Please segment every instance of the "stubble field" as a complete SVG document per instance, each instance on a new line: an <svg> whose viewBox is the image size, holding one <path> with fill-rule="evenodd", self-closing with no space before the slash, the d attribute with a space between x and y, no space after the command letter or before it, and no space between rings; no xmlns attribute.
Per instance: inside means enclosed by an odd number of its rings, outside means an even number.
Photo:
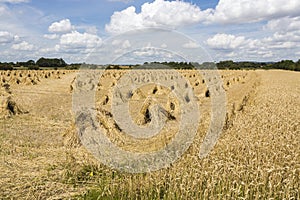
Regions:
<svg viewBox="0 0 300 200"><path fill-rule="evenodd" d="M184 155L168 168L149 173L132 174L112 169L100 163L85 149L76 136L77 132L72 111L72 93L75 87L74 81L77 71L2 71L0 77L0 199L200 199L299 199L300 177L300 74L296 72L275 70L253 70L219 71L223 82L223 87L226 92L226 117L221 137L209 155L201 160L198 156L200 147L209 126L211 114L210 96L204 78L193 70L183 70L178 72L188 80L194 91L201 115L197 133L193 143ZM151 120L158 120L153 113L154 105L158 103L163 109L165 126L159 134L147 140L137 139L124 134L116 124L111 108L113 96L112 88L118 84L118 80L128 71L125 70L106 70L97 87L95 106L100 126L110 140L124 150L134 152L155 151L164 147L171 142L177 130L180 119L179 101L172 94L171 89L152 84L133 91L129 105L131 117L138 126L147 126Z"/></svg>

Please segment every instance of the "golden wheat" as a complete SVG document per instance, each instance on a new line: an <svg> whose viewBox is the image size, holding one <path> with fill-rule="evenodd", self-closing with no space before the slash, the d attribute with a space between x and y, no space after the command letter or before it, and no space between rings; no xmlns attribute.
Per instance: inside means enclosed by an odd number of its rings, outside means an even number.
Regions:
<svg viewBox="0 0 300 200"><path fill-rule="evenodd" d="M299 199L300 181L299 177L300 165L300 126L299 122L300 112L300 80L299 73L286 71L220 71L227 97L227 112L226 123L220 139L208 157L201 160L198 156L200 146L208 128L211 114L210 100L205 81L202 76L192 71L182 70L181 74L190 81L190 85L194 88L202 116L197 134L193 143L184 155L169 167L155 172L140 174L132 174L114 170L100 163L81 146L76 138L76 129L71 113L71 100L70 85L76 73L67 73L59 79L51 79L55 75L48 71L43 71L36 73L39 80L38 85L12 84L12 92L17 99L23 102L30 111L29 115L20 115L0 121L0 156L1 160L0 169L0 198L59 199L172 199ZM171 131L165 139L160 134L152 142L142 141L137 141L124 135L113 127L113 118L109 115L112 97L111 88L116 85L126 71L107 70L99 83L96 95L99 119L107 131L107 136L123 149L140 152L145 149L136 146L141 142L150 151L162 148L168 143L173 136ZM165 89L152 85L139 92L135 91L132 96L137 100L143 100L144 96L156 90L157 95L166 95L169 91ZM1 79L3 83L9 82L11 76L21 78L28 77L28 72L1 72ZM171 97L161 104L172 113L171 104L178 108L178 102ZM137 123L144 123L145 112L140 113L130 112ZM34 77L35 72L31 72L30 78ZM23 93L29 89L32 93ZM135 103L131 102L131 106L136 107ZM175 119L177 114L174 110Z"/></svg>

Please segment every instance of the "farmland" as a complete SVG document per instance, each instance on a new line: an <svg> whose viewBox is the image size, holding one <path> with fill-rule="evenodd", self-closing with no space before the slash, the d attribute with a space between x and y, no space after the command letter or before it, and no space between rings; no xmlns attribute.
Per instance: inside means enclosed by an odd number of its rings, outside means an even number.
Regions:
<svg viewBox="0 0 300 200"><path fill-rule="evenodd" d="M79 141L72 109L72 96L75 85L76 71L64 70L42 70L38 71L14 70L0 72L0 95L1 105L0 110L0 198L9 199L94 199L98 197L102 199L299 199L300 178L300 77L299 72L276 70L224 70L219 72L226 95L226 117L222 133L217 143L208 156L204 158L199 158L199 148L209 127L211 112L210 96L205 78L193 70L178 70L181 75L188 80L193 89L201 115L196 135L191 145L185 153L169 167L152 172L133 174L112 169L102 164L91 155ZM143 104L149 95L158 99L166 98L159 103L172 116L161 133L148 140L139 140L128 136L115 126L111 108L113 96L112 89L118 84L118 80L128 71L124 70L107 70L99 81L96 94L97 119L108 138L124 150L133 152L154 151L165 147L174 136L180 122L179 102L167 88L153 84L132 92L132 99L129 103L130 113L134 122L140 126L146 125L149 117Z"/></svg>

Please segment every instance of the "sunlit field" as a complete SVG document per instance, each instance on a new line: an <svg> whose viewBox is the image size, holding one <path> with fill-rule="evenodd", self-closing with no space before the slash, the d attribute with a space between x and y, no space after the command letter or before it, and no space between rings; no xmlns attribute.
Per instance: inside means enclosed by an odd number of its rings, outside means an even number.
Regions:
<svg viewBox="0 0 300 200"><path fill-rule="evenodd" d="M133 174L113 169L101 163L80 142L72 109L72 95L74 91L77 71L67 70L14 70L0 72L0 199L296 199L300 199L300 111L300 72L277 70L225 70L219 71L226 94L226 117L221 136L215 146L206 158L198 158L199 150L209 126L211 114L211 97L204 77L193 70L177 70L181 75L187 79L194 92L201 115L197 133L192 144L182 156L168 167L153 172ZM129 103L130 113L133 121L140 126L145 126L153 119L149 105L158 103L170 114L161 133L147 140L133 138L124 133L116 125L111 109L113 96L112 91L120 78L129 70L106 70L97 84L96 101L97 117L100 126L110 140L124 150L134 152L155 151L164 147L172 141L180 123L180 103L168 88L153 84L132 92L132 99ZM152 101L145 105L146 100L150 95L152 99L160 99L156 102Z"/></svg>

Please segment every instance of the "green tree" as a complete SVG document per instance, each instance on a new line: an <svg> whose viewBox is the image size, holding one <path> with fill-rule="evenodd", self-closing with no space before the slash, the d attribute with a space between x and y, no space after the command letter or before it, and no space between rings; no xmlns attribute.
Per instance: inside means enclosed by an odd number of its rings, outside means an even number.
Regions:
<svg viewBox="0 0 300 200"><path fill-rule="evenodd" d="M40 67L46 67L57 68L66 67L67 65L65 61L61 58L60 59L56 58L45 58L43 57L38 60L37 60L36 64Z"/></svg>
<svg viewBox="0 0 300 200"><path fill-rule="evenodd" d="M217 68L220 69L234 69L238 67L235 62L231 61L233 60L229 60L227 61L221 61L218 63L217 64Z"/></svg>
<svg viewBox="0 0 300 200"><path fill-rule="evenodd" d="M300 58L295 64L295 71L300 71Z"/></svg>
<svg viewBox="0 0 300 200"><path fill-rule="evenodd" d="M282 61L275 63L272 65L272 68L280 69L289 70L295 70L295 68L296 64L291 60L282 60Z"/></svg>

